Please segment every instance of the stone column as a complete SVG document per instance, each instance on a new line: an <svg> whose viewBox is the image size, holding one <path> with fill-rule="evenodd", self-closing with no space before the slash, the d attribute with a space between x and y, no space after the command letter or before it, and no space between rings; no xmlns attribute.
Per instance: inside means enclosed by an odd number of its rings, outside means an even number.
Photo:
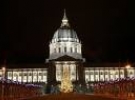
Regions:
<svg viewBox="0 0 135 100"><path fill-rule="evenodd" d="M48 78L47 76L48 82L48 84L55 84L56 82L56 67L54 62L50 62L48 68L48 76L47 74Z"/></svg>
<svg viewBox="0 0 135 100"><path fill-rule="evenodd" d="M79 83L82 83L82 85L85 81L84 70L82 62L78 62L80 63L77 63L78 71L78 79Z"/></svg>

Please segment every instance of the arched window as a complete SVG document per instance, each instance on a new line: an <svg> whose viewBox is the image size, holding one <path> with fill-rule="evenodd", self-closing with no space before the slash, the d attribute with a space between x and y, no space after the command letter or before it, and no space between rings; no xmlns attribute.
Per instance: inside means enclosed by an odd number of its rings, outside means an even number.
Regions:
<svg viewBox="0 0 135 100"><path fill-rule="evenodd" d="M67 52L66 47L64 47L64 52Z"/></svg>
<svg viewBox="0 0 135 100"><path fill-rule="evenodd" d="M56 48L54 48L54 53L56 53Z"/></svg>
<svg viewBox="0 0 135 100"><path fill-rule="evenodd" d="M59 54L61 52L61 48L59 46L58 51L59 49Z"/></svg>
<svg viewBox="0 0 135 100"><path fill-rule="evenodd" d="M72 46L70 49L71 53L73 52Z"/></svg>
<svg viewBox="0 0 135 100"><path fill-rule="evenodd" d="M75 47L75 51L77 54L77 47Z"/></svg>

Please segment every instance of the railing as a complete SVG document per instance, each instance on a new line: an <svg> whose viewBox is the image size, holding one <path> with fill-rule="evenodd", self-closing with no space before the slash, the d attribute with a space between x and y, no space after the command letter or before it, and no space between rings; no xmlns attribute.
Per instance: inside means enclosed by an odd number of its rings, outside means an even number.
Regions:
<svg viewBox="0 0 135 100"><path fill-rule="evenodd" d="M27 98L31 97L40 96L42 95L42 86L38 85L30 84L26 84L14 81L7 79L1 79L0 82L0 100L16 100L22 98Z"/></svg>
<svg viewBox="0 0 135 100"><path fill-rule="evenodd" d="M112 81L112 80L104 82L101 82L94 85L94 94L103 95L115 97L126 98L135 98L135 78L124 78L126 79L122 78L124 79L119 79Z"/></svg>

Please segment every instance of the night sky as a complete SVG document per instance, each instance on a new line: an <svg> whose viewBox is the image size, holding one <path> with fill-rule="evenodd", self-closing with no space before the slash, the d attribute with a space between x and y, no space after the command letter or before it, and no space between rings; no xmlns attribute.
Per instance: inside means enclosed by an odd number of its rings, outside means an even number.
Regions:
<svg viewBox="0 0 135 100"><path fill-rule="evenodd" d="M2 64L5 58L8 63L44 63L45 59L47 59L49 55L49 43L54 33L60 26L64 8L66 9L69 22L72 28L76 31L79 38L82 42L82 46L83 56L87 62L110 62L127 61L135 62L135 49L134 42L135 40L134 21L131 19L134 19L134 15L130 11L131 8L129 7L128 0L87 0L89 1L81 0L73 0L69 1L61 0L62 1L56 0L9 0L5 1L4 8L4 18L3 31L0 37L0 60Z"/></svg>

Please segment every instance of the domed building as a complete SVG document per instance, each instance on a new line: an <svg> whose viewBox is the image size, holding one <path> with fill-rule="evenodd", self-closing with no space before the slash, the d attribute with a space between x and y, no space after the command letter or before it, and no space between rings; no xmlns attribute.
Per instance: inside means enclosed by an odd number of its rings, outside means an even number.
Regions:
<svg viewBox="0 0 135 100"><path fill-rule="evenodd" d="M81 48L81 44L80 40L79 40L77 35L75 31L71 28L68 22L68 20L66 16L66 12L64 12L64 14L60 28L58 29L57 30L54 34L54 35L49 45L50 50L50 54L49 59L56 59L62 56L66 55L72 57L76 59L82 59Z"/></svg>
<svg viewBox="0 0 135 100"><path fill-rule="evenodd" d="M66 15L66 13L64 10L64 14L60 28L58 28L54 34L54 35L49 45L50 53L49 52L49 57L46 61L52 65L47 69L50 69L48 73L48 82L53 82L51 83L60 82L62 77L62 72L65 67L69 67L68 68L70 71L70 78L73 82L77 82L78 81L82 82L84 81L84 77L83 72L84 71L82 66L80 66L84 61L86 59L82 58L81 45L81 43L76 33L71 27L69 24L68 19Z"/></svg>
<svg viewBox="0 0 135 100"><path fill-rule="evenodd" d="M130 77L134 77L135 75L135 65L133 62L132 67L124 67L128 64L126 63L99 63L85 62L85 60L82 55L82 46L81 42L78 37L76 32L72 29L68 21L68 19L65 11L64 14L61 25L56 31L53 36L52 39L49 44L49 56L45 63L37 64L7 64L6 69L4 73L3 70L0 70L0 78L5 77L12 80L21 82L26 83L41 83L41 82L50 84L54 84L61 83L63 76L67 78L64 74L63 72L70 72L68 73L70 79L72 83L88 83L86 82L93 83L102 81L113 80L114 80L118 78Z"/></svg>

